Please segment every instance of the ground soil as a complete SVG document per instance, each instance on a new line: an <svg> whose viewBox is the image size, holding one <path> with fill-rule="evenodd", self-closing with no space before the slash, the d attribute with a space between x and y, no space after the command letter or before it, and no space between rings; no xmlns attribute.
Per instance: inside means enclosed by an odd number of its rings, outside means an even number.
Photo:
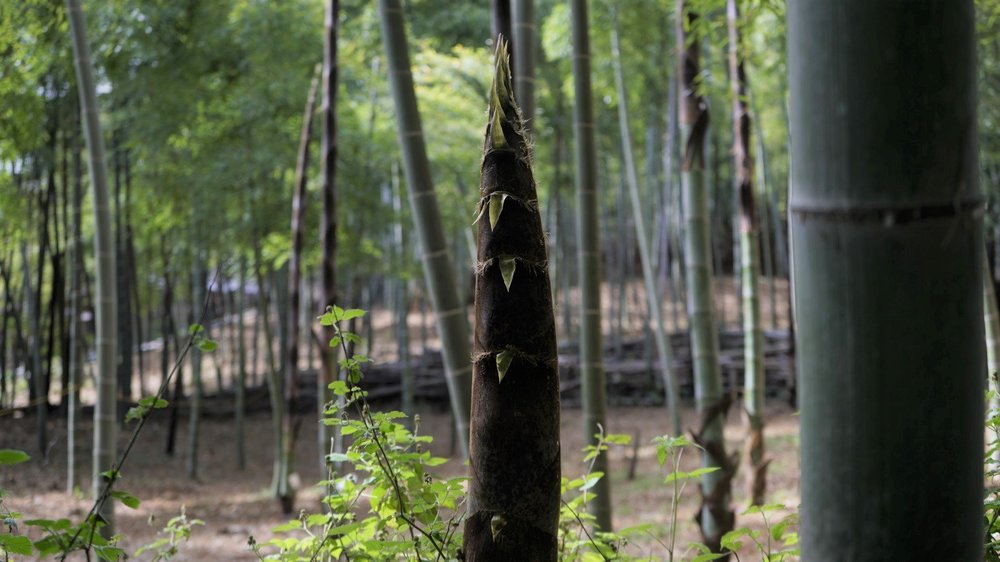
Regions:
<svg viewBox="0 0 1000 562"><path fill-rule="evenodd" d="M260 543L273 536L271 528L288 520L268 491L271 478L271 425L267 413L252 415L248 422L248 469L241 471L236 468L232 420L207 418L203 423L199 478L192 480L185 475L184 447L186 428L182 422L177 456L165 457L166 417L158 412L146 427L124 469L121 487L143 499L137 510L117 506L117 525L126 537L122 544L131 555L140 546L152 541L168 519L185 509L188 516L204 520L175 560L208 561L255 560L246 543L251 535ZM626 479L634 448L618 448L611 451L610 468L616 529L641 523L656 523L653 533L630 543L628 551L661 560L667 553L659 541L665 540L670 499L668 488L662 484L666 471L657 464L652 438L667 432L670 424L666 410L657 408L609 409L607 431L633 435L640 444L634 480ZM28 463L0 470L0 488L7 490L6 506L26 518L81 518L91 504L86 494L65 492L66 458L64 426L55 421L49 431L56 436L46 462L36 453ZM798 420L792 411L777 404L768 414L767 452L773 460L770 466L768 501L798 506ZM570 477L580 476L585 469L582 459L583 436L580 410L565 410L562 415L563 474ZM320 479L315 424L304 423L298 446L298 468L303 484ZM436 411L421 412L421 432L434 435L433 453L451 457L450 415ZM32 452L34 419L4 419L0 448L18 448ZM679 518L679 541L680 548L699 537L693 516L698 504L697 489L693 486L685 490ZM735 485L734 501L739 525L761 526L759 516L738 516L746 502L741 479ZM730 449L741 447L743 434L742 421L731 413L726 433ZM308 488L301 493L295 509L318 510L318 492ZM446 475L462 473L463 467L455 458L437 470ZM684 427L692 427L697 419L690 407L684 411ZM689 453L683 465L689 470L698 466L697 454ZM89 455L79 459L79 469L85 477L89 470ZM121 432L123 445L128 431Z"/></svg>

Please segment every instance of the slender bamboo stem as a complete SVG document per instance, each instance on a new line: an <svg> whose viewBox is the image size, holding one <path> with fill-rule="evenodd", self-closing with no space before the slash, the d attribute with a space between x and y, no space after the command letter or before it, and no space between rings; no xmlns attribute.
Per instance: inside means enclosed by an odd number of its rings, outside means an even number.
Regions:
<svg viewBox="0 0 1000 562"><path fill-rule="evenodd" d="M677 381L673 373L671 351L664 321L660 296L655 277L642 203L640 196L636 169L631 142L631 134L620 50L617 19L615 14L615 27L612 32L611 40L616 89L618 98L618 109L624 165L629 191L632 215L634 221L649 312L652 319L652 329L655 343L660 360L668 407L671 413L674 434L680 435L682 431L679 406Z"/></svg>
<svg viewBox="0 0 1000 562"><path fill-rule="evenodd" d="M752 505L763 505L766 488L766 468L768 464L764 457L764 387L763 338L758 289L760 255L758 232L758 216L755 193L753 160L750 151L751 122L747 101L746 72L742 53L741 22L737 0L727 0L727 18L729 41L729 70L731 86L733 125L733 151L736 176L736 195L739 206L739 234L741 260L744 355L744 407L746 414L748 433L747 454L749 498Z"/></svg>
<svg viewBox="0 0 1000 562"><path fill-rule="evenodd" d="M681 176L686 224L685 245L692 358L694 365L696 405L701 418L695 440L703 449L702 466L719 469L703 476L701 480L702 505L697 516L704 542L716 553L720 550L721 537L734 527L734 514L730 508L731 482L736 466L726 453L723 429L729 399L723 395L719 369L717 332L713 316L712 278L710 228L708 216L708 191L705 184L704 167L704 150L709 121L707 102L698 92L699 58L699 41L691 40L688 30L696 26L698 14L688 9L686 0L677 0L677 44L680 55L681 94L679 109L679 118L685 150Z"/></svg>
<svg viewBox="0 0 1000 562"><path fill-rule="evenodd" d="M577 250L581 298L580 309L580 361L585 439L588 444L596 445L600 428L605 425L606 409L606 394L602 346L601 322L599 221L598 217L597 160L591 79L590 44L588 26L588 9L586 0L571 0L571 18L573 49L573 69L575 94L574 113L574 130L576 141ZM602 478L594 488L595 498L588 506L595 517L595 525L604 531L612 530L611 490L608 478ZM602 452L596 459L594 470L607 474L607 454Z"/></svg>
<svg viewBox="0 0 1000 562"><path fill-rule="evenodd" d="M472 369L469 347L469 332L466 308L459 300L448 246L444 237L440 213L434 189L412 77L402 9L399 0L379 0L383 41L389 65L390 79L396 110L398 140L401 148L410 204L417 232L426 282L433 304L438 331L441 337L446 375L462 458L468 457L468 443Z"/></svg>
<svg viewBox="0 0 1000 562"><path fill-rule="evenodd" d="M97 300L97 398L94 416L94 443L93 492L96 497L104 485L103 472L111 469L115 460L116 439L115 406L116 318L116 289L114 283L115 260L111 230L111 215L108 203L107 178L104 145L100 122L89 46L86 39L85 20L79 0L66 0L67 12L73 41L74 63L81 103L93 196L93 206L96 229L96 241L95 246L97 266L96 284ZM106 501L100 515L109 523L101 530L109 536L113 531L113 504Z"/></svg>

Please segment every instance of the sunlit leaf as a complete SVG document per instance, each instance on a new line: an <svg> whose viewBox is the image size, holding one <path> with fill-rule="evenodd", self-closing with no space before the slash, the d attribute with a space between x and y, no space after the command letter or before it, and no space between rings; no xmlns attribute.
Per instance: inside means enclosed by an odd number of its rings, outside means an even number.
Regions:
<svg viewBox="0 0 1000 562"><path fill-rule="evenodd" d="M119 500L124 505L132 509L137 509L140 504L140 500L136 497L128 492L115 490L110 493L110 496Z"/></svg>
<svg viewBox="0 0 1000 562"><path fill-rule="evenodd" d="M15 554L27 556L31 556L33 548L31 540L28 537L17 535L0 534L0 548L11 554Z"/></svg>
<svg viewBox="0 0 1000 562"><path fill-rule="evenodd" d="M703 475L715 472L721 469L719 467L702 467L688 472L680 471L674 472L668 475L664 481L665 484L673 482L677 480L685 480L697 478Z"/></svg>

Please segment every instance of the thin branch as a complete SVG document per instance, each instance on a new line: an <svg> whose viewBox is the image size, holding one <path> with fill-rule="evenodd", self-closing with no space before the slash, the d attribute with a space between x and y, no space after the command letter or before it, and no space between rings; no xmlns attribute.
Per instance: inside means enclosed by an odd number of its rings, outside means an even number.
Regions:
<svg viewBox="0 0 1000 562"><path fill-rule="evenodd" d="M125 462L128 458L146 422L156 408L151 408L139 417L138 423L134 429L124 450L110 471L111 477L106 479L105 487L96 499L85 517L84 521L91 520L87 546L83 550L89 561L89 553L93 546L94 534L96 532L97 520L94 515L99 512L111 494L114 485L118 480ZM171 380L184 361L189 351L194 344L197 334L191 334L186 344L177 358L172 369L163 380L155 395L154 403L160 400L165 393ZM203 303L199 323L203 322L207 315L210 300L209 296L220 275L220 269L217 269ZM69 543L63 548L59 561L64 562L85 527L81 526L71 538Z"/></svg>

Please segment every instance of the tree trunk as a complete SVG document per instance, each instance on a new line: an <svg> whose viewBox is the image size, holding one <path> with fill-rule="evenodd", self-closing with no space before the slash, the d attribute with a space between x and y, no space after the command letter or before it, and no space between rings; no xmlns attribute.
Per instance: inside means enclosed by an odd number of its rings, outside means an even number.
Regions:
<svg viewBox="0 0 1000 562"><path fill-rule="evenodd" d="M288 266L288 294L286 359L284 392L285 406L282 419L283 435L282 439L283 477L279 483L278 498L285 515L293 511L296 491L293 480L295 443L301 420L298 414L298 369L300 330L299 317L301 302L301 260L304 241L304 218L306 206L309 163L309 148L319 75L313 77L304 112L296 170L295 189L292 200L291 239L292 245Z"/></svg>
<svg viewBox="0 0 1000 562"><path fill-rule="evenodd" d="M49 216L52 210L55 190L54 172L51 167L47 174L47 189L43 192L39 190L38 197L40 214L38 262L35 270L36 282L32 293L27 294L30 303L29 318L32 323L32 387L35 392L38 440L41 452L44 456L47 448L47 415L51 360L46 360L47 366L43 368L42 351L44 343L48 343L46 359L51 359L51 332L47 338L43 337L42 322L42 311L43 291L45 284L45 265L48 258L53 252L50 246L49 225ZM50 128L49 135L52 140L49 147L54 153L56 129ZM29 261L26 257L24 265L27 269Z"/></svg>
<svg viewBox="0 0 1000 562"><path fill-rule="evenodd" d="M653 260L649 245L642 202L640 197L636 167L632 150L630 127L619 42L617 16L615 14L615 25L611 38L613 62L618 103L619 122L625 172L628 185L632 212L638 244L649 312L652 319L652 329L655 343L660 360L661 371L666 392L666 399L672 418L674 434L680 435L682 431L679 407L677 381L672 372L671 349L663 318L661 301L653 269Z"/></svg>
<svg viewBox="0 0 1000 562"><path fill-rule="evenodd" d="M202 399L204 395L204 389L202 377L202 362L203 355L199 346L195 345L190 350L192 385L191 399L189 404L188 441L186 471L188 478L197 479L198 475L198 461ZM188 324L191 326L201 321L199 311L204 310L206 298L205 293L206 278L204 266L204 257L200 254L200 250L196 250L195 265L190 279L191 287L190 295L191 303ZM202 325L203 335L206 329Z"/></svg>
<svg viewBox="0 0 1000 562"><path fill-rule="evenodd" d="M766 470L768 462L764 457L764 388L763 341L757 283L760 258L757 219L753 179L754 169L750 148L751 124L747 100L746 73L742 53L741 24L737 0L727 0L727 16L729 43L729 73L731 82L734 144L733 149L737 196L740 218L739 222L741 263L744 354L744 405L748 429L746 458L749 497L752 505L763 505L766 488Z"/></svg>
<svg viewBox="0 0 1000 562"><path fill-rule="evenodd" d="M21 248L23 275L23 287L26 300L25 304L28 314L28 321L31 338L30 356L31 360L31 391L29 398L34 401L36 420L36 443L40 454L44 457L47 443L47 400L42 370L41 351L42 339L39 318L40 308L36 300L39 296L31 285L31 270L27 242L23 241ZM43 256L39 256L39 269L43 268Z"/></svg>
<svg viewBox="0 0 1000 562"><path fill-rule="evenodd" d="M95 248L97 267L96 283L98 304L96 308L97 336L97 395L94 416L94 441L93 494L98 496L106 483L102 473L111 469L115 459L116 440L115 405L116 318L117 297L114 281L115 261L107 185L106 163L89 48L86 37L85 21L79 0L65 0L72 37L74 61L89 159L96 235ZM100 514L109 524L100 530L109 536L113 533L113 502L104 502Z"/></svg>
<svg viewBox="0 0 1000 562"><path fill-rule="evenodd" d="M7 305L7 300L10 288L4 281L4 296L2 301L0 301L0 317L0 409L5 409L10 397L8 391L8 373L14 370L7 367L8 333L8 319L11 311ZM4 258L0 255L0 270L4 269ZM13 391L15 385L12 378L10 386Z"/></svg>
<svg viewBox="0 0 1000 562"><path fill-rule="evenodd" d="M471 419L469 513L464 532L465 559L474 562L517 560L532 561L555 561L557 557L557 530L560 507L559 381L554 317L548 273L545 240L531 168L527 136L513 94L505 39L499 39L482 168L475 307L476 313L472 415Z"/></svg>
<svg viewBox="0 0 1000 562"><path fill-rule="evenodd" d="M72 342L70 338L70 323L72 277L73 269L72 256L73 234L70 219L72 203L71 180L69 163L72 150L71 146L76 136L72 121L63 128L60 155L61 198L62 202L61 219L57 219L56 240L64 244L60 255L61 269L58 315L59 319L60 352L60 383L61 391L58 404L58 416L65 416L68 422L68 410L69 402L68 393L72 391L70 380L71 374L70 358ZM2 351L0 351L0 387L2 384ZM76 112L68 98L64 103L70 107L71 114ZM58 224L62 224L63 231L61 238L58 233Z"/></svg>
<svg viewBox="0 0 1000 562"><path fill-rule="evenodd" d="M11 345L12 349L12 360L15 366L18 364L19 349L22 361L26 361L29 347L25 339L25 336L21 322L16 300L12 290L12 278L10 272L6 268L4 264L11 264L14 260L14 251L12 250L8 259L0 261L0 277L4 281L5 291L5 306L6 314L13 320L14 328L14 340ZM16 397L16 386L12 380L10 387L10 401L12 405Z"/></svg>
<svg viewBox="0 0 1000 562"><path fill-rule="evenodd" d="M864 0L844 0L834 3L792 1L787 6L792 137L790 210L794 296L802 406L802 557L807 560L983 560L984 351L982 195L978 189L975 8L972 1L902 3Z"/></svg>
<svg viewBox="0 0 1000 562"><path fill-rule="evenodd" d="M173 291L169 273L165 241L165 237L161 237L161 244L163 248L163 280L164 284L163 299L162 335L163 343L162 347L161 364L162 382L168 379L170 371L169 354L171 341L173 343L176 354L176 361L180 361L180 348L173 316ZM183 381L184 377L183 364L179 362L174 381L174 389L170 401L170 412L165 450L167 456L172 457L175 449L180 403L184 398L183 393Z"/></svg>
<svg viewBox="0 0 1000 562"><path fill-rule="evenodd" d="M237 466L241 471L246 469L246 446L245 431L247 375L246 352L245 316L246 302L246 285L247 265L245 256L240 256L239 263L239 291L235 306L236 310L237 324L236 336L237 340L237 360L238 368L235 395L235 418Z"/></svg>
<svg viewBox="0 0 1000 562"><path fill-rule="evenodd" d="M575 95L574 128L576 140L576 225L580 288L580 370L585 440L590 445L596 444L596 435L605 424L606 398L605 378L602 353L600 276L600 255L595 130L593 110L587 0L571 0L572 15L573 67ZM603 531L611 531L612 520L610 479L604 476L592 489L596 496L589 506L598 528ZM597 456L592 469L607 474L607 454L603 453Z"/></svg>
<svg viewBox="0 0 1000 562"><path fill-rule="evenodd" d="M124 422L125 413L132 399L132 338L130 292L124 236L124 214L122 210L122 194L123 174L122 151L120 145L120 133L112 134L114 170L115 241L117 295L121 296L117 308L118 348L119 354L117 366L117 411L119 425Z"/></svg>
<svg viewBox="0 0 1000 562"><path fill-rule="evenodd" d="M710 239L707 194L704 171L704 148L709 119L707 103L699 93L696 81L699 71L699 42L690 40L687 29L696 24L697 14L687 9L685 0L677 0L677 47L680 54L681 97L679 101L679 120L685 149L681 176L686 224L685 245L689 310L689 331L691 335L691 354L693 358L696 407L701 417L695 440L702 449L702 465L720 469L704 475L701 480L702 503L697 516L704 544L719 553L721 537L733 528L735 516L730 508L731 482L737 463L726 454L723 430L729 399L723 395L719 369L717 332L713 317L713 305Z"/></svg>
<svg viewBox="0 0 1000 562"><path fill-rule="evenodd" d="M511 0L490 0L491 28L491 34L495 45L498 38L501 35L510 42L513 35ZM512 61L511 66L512 72L516 67L516 61Z"/></svg>
<svg viewBox="0 0 1000 562"><path fill-rule="evenodd" d="M72 213L72 244L69 249L69 258L67 266L71 270L70 289L69 326L69 372L67 394L67 492L72 493L77 485L76 469L77 437L77 429L80 412L80 394L79 390L83 380L83 366L86 360L83 326L80 321L82 309L82 299L81 290L84 265L82 235L82 163L78 129L75 125L73 137L73 167L74 171Z"/></svg>
<svg viewBox="0 0 1000 562"><path fill-rule="evenodd" d="M123 152L124 166L124 211L125 215L124 222L125 231L124 237L127 283L129 290L127 299L131 299L130 308L134 314L131 320L133 330L130 334L130 338L137 343L134 350L137 356L137 374L140 398L147 395L144 380L144 353L143 349L144 335L142 319L142 302L140 298L138 280L138 268L136 256L134 235L131 218L131 190L132 182L130 154L127 149Z"/></svg>
<svg viewBox="0 0 1000 562"><path fill-rule="evenodd" d="M253 245L254 253L254 266L258 289L258 307L261 317L258 323L263 326L266 361L265 368L272 422L272 463L273 461L271 491L274 496L278 497L282 468L282 438L283 400L282 381L276 364L273 343L273 331L270 318L270 304L268 296L269 289L265 285L260 243L256 238Z"/></svg>
<svg viewBox="0 0 1000 562"><path fill-rule="evenodd" d="M66 394L66 491L72 493L77 485L76 467L77 439L77 427L80 417L80 386L83 381L83 365L86 355L83 340L83 327L80 322L81 304L80 288L83 275L83 238L81 226L81 210L83 206L82 164L80 156L80 144L78 130L74 126L73 141L73 223L71 230L72 243L69 248L69 258L66 264L70 271L69 294L69 374Z"/></svg>
<svg viewBox="0 0 1000 562"><path fill-rule="evenodd" d="M410 310L409 279L405 277L396 280L395 300L397 331L397 340L398 358L402 366L401 373L401 409L408 417L408 423L413 427L413 417L416 413L415 406L415 382L410 359L410 334L408 320ZM403 226L402 191L398 176L398 165L393 162L391 175L392 209L397 219L393 224L394 258L396 262L395 271L400 272L404 271L409 249L407 233Z"/></svg>
<svg viewBox="0 0 1000 562"><path fill-rule="evenodd" d="M254 303L254 319L252 331L250 335L251 342L250 357L250 369L248 375L248 385L255 387L259 384L258 380L258 376L261 370L260 365L260 331L262 314L261 305L263 298L262 288L257 285Z"/></svg>
<svg viewBox="0 0 1000 562"><path fill-rule="evenodd" d="M678 185L675 174L675 156L678 132L677 115L677 79L675 74L669 81L667 107L668 120L662 154L664 187L662 215L663 227L663 238L662 245L663 259L659 273L661 286L666 287L669 277L669 287L672 330L680 330L680 290L675 266L679 260L677 239L679 234L679 229L675 229L675 217L680 214L675 202Z"/></svg>
<svg viewBox="0 0 1000 562"><path fill-rule="evenodd" d="M453 413L463 459L468 456L469 419L472 365L470 359L466 308L459 300L447 244L443 234L441 220L433 185L412 78L402 10L399 0L379 0L383 41L390 70L390 82L396 107L397 133L402 153L411 209L420 245L424 273L433 304L443 348L442 352Z"/></svg>
<svg viewBox="0 0 1000 562"><path fill-rule="evenodd" d="M987 365L987 388L994 393L989 402L989 410L986 415L988 420L1000 414L1000 379L997 374L1000 369L1000 315L998 309L994 283L988 258L983 260L983 295L985 338L985 346ZM1000 450L994 450L991 458L995 464L1000 463Z"/></svg>

